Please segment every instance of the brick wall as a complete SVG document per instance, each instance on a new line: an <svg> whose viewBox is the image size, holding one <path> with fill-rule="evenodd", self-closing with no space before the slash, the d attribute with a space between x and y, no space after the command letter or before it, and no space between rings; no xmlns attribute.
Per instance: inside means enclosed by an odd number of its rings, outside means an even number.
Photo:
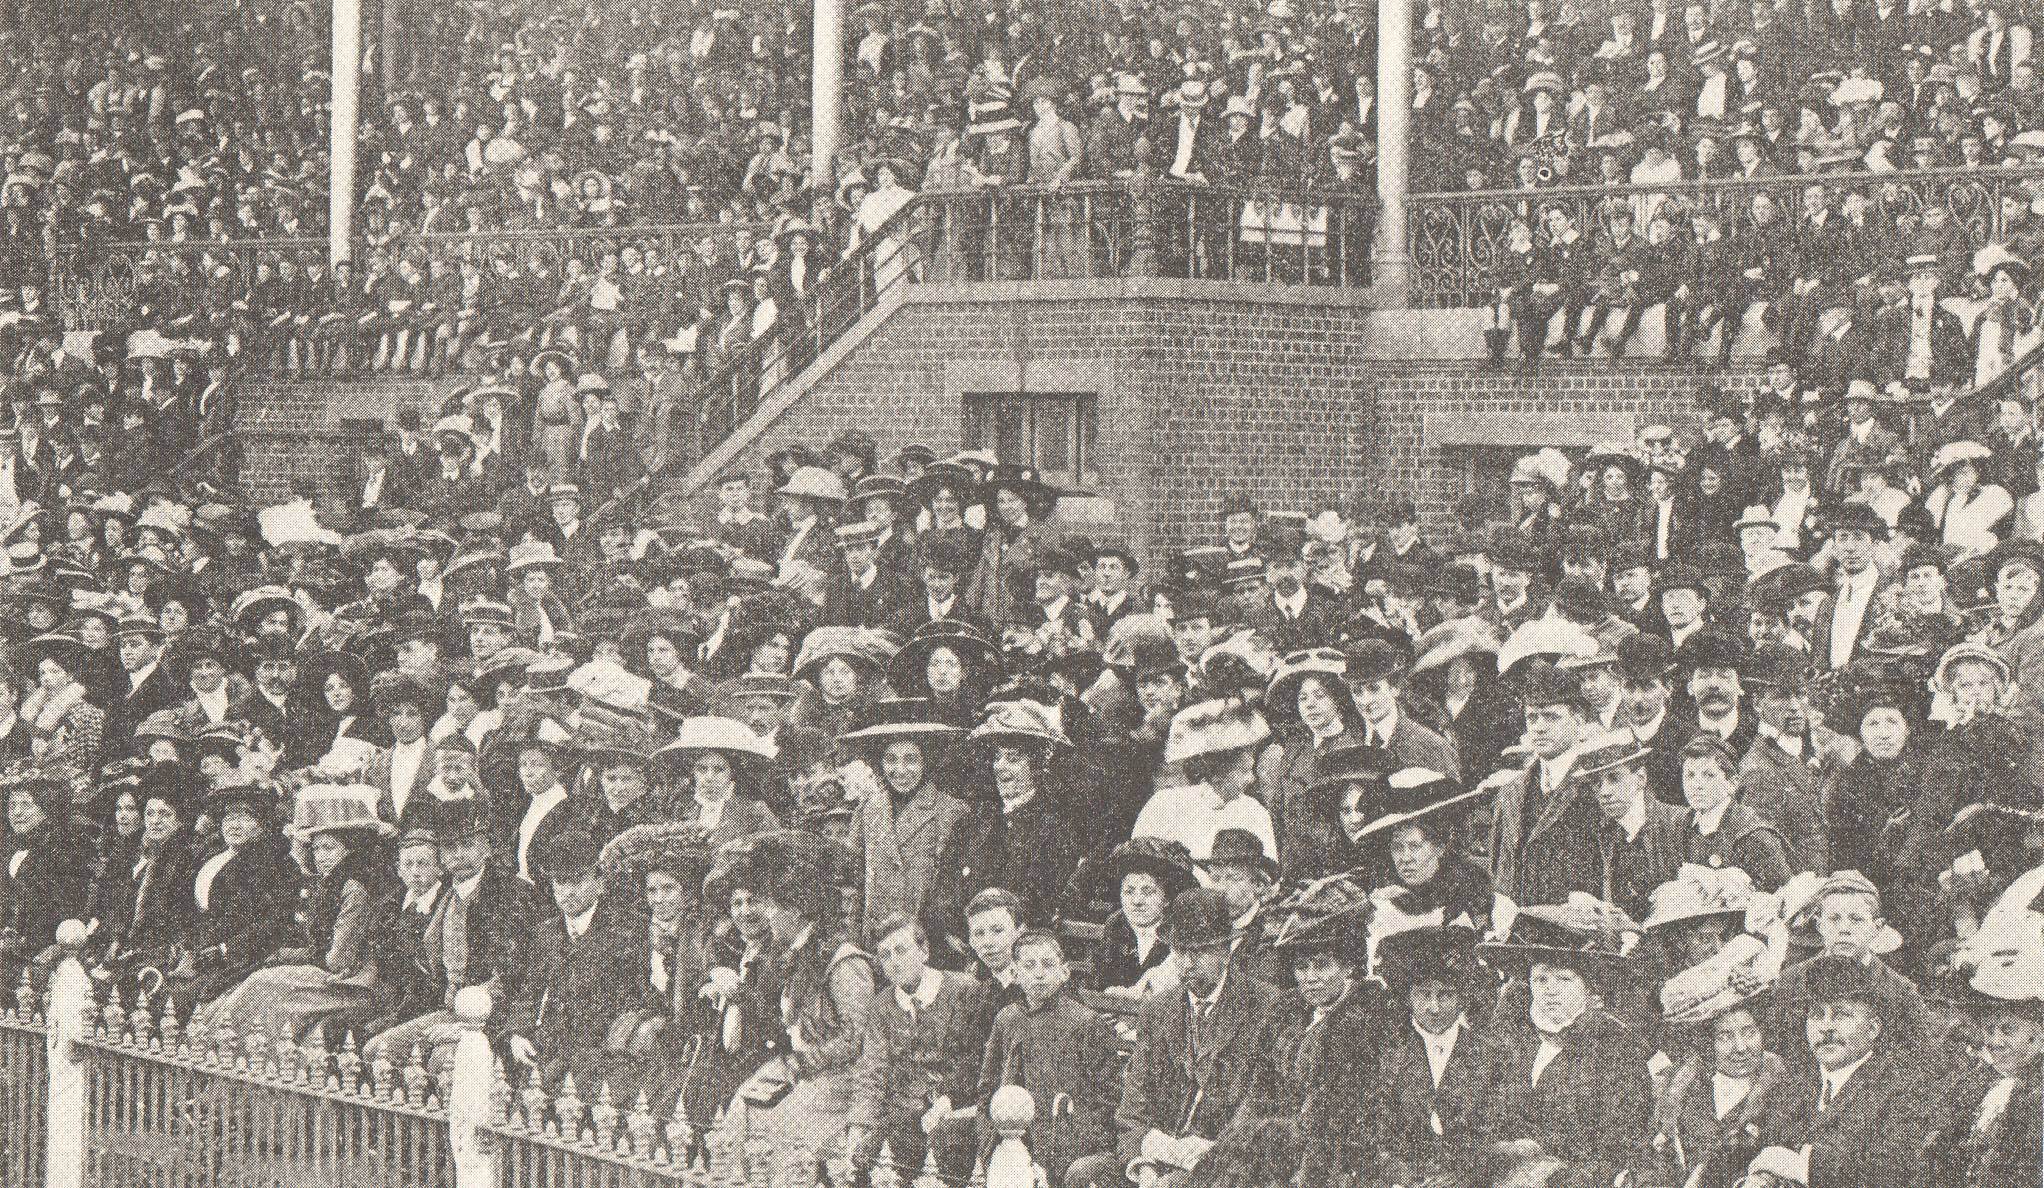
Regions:
<svg viewBox="0 0 2044 1188"><path fill-rule="evenodd" d="M1354 306L1126 297L1002 300L935 300L919 294L744 449L736 463L758 471L768 453L792 442L819 445L848 427L872 432L885 454L916 440L943 452L959 447L965 392L1092 392L1098 400L1098 498L1066 502L1059 518L1082 525L1112 522L1140 548L1155 551L1208 535L1225 493L1247 490L1267 506L1290 507L1304 490L1346 489L1364 479L1370 459L1374 417L1364 309Z"/></svg>
<svg viewBox="0 0 2044 1188"><path fill-rule="evenodd" d="M359 380L258 381L245 384L240 391L238 423L243 441L243 483L258 500L282 499L295 479L311 478L325 491L352 474L347 469L365 434L344 427L344 421L372 419L392 427L399 407L416 406L429 426L439 401L453 388L473 381L457 377L431 381L378 377Z"/></svg>
<svg viewBox="0 0 2044 1188"><path fill-rule="evenodd" d="M1655 420L1693 429L1693 393L1707 381L1699 372L1642 360L1549 363L1534 377L1489 371L1477 361L1482 334L1460 311L1375 313L1345 295L1185 288L1186 282L1071 283L922 289L847 353L778 417L755 424L735 463L758 472L769 452L791 443L820 445L848 427L870 431L886 454L916 440L944 453L961 446L965 392L1088 392L1098 399L1097 497L1066 501L1059 519L1087 530L1121 534L1148 554L1211 537L1221 501L1245 490L1267 508L1303 510L1354 491L1413 496L1429 524L1440 526L1464 489L1472 445L1511 450L1535 444L1629 439L1635 426ZM249 482L259 498L279 496L296 475L331 482L356 442L343 418L391 419L403 403L429 409L462 379L388 380L255 383L243 391ZM1713 381L1738 389L1758 383L1756 365Z"/></svg>
<svg viewBox="0 0 2044 1188"><path fill-rule="evenodd" d="M1692 436L1697 432L1696 395L1707 383L1734 392L1758 387L1763 374L1757 366L1708 377L1689 368L1600 361L1585 363L1547 363L1534 377L1495 372L1466 363L1396 363L1377 371L1378 436L1370 485L1412 496L1427 524L1437 527L1450 521L1454 502L1464 494L1472 448L1510 449L1548 443L1581 446L1607 441L1629 442L1636 427L1660 422Z"/></svg>

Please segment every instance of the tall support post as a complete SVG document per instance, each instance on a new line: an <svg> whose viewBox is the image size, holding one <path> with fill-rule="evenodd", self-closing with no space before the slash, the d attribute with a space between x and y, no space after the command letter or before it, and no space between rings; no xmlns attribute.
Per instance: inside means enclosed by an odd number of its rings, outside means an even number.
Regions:
<svg viewBox="0 0 2044 1188"><path fill-rule="evenodd" d="M333 0L331 67L329 217L329 262L336 266L351 259L362 44L361 0Z"/></svg>
<svg viewBox="0 0 2044 1188"><path fill-rule="evenodd" d="M1372 289L1381 308L1402 308L1408 305L1411 267L1408 242L1407 202L1411 104L1410 64L1412 0L1378 0L1377 57L1377 158L1379 210L1372 264Z"/></svg>
<svg viewBox="0 0 2044 1188"><path fill-rule="evenodd" d="M811 142L812 156L811 181L818 191L828 193L835 182L834 169L839 142L842 82L842 0L815 0L813 26L812 117Z"/></svg>

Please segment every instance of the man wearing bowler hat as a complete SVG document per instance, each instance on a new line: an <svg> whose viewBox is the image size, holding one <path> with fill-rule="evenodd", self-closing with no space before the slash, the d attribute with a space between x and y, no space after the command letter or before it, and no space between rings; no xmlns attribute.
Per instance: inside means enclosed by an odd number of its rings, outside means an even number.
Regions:
<svg viewBox="0 0 2044 1188"><path fill-rule="evenodd" d="M1872 976L1868 967L1846 955L1825 955L1807 962L1801 997L1807 1043L1814 1062L1789 1089L1794 1117L1780 1124L1786 1132L1760 1136L1767 1146L1786 1148L1802 1157L1807 1188L1914 1188L1931 1181L1924 1179L1926 1138L1936 1125L1940 1096L1927 1086L1923 1055L1900 1042L1896 1027L1906 1004L1890 985Z"/></svg>
<svg viewBox="0 0 2044 1188"><path fill-rule="evenodd" d="M1847 760L1843 739L1810 721L1808 658L1784 645L1771 645L1756 649L1741 672L1742 683L1752 689L1756 736L1742 757L1739 772L1739 800L1783 834L1794 870L1827 870L1823 786L1831 770Z"/></svg>
<svg viewBox="0 0 2044 1188"><path fill-rule="evenodd" d="M1161 932L1182 965L1178 989L1155 994L1143 1003L1136 1025L1136 1046L1125 1073L1116 1120L1119 1136L1114 1153L1081 1158L1065 1177L1071 1188L1107 1188L1137 1181L1148 1168L1166 1185L1183 1184L1186 1172L1274 1074L1272 1024L1278 992L1234 966L1229 954L1237 933L1226 895L1216 889L1194 888L1181 893L1167 909Z"/></svg>
<svg viewBox="0 0 2044 1188"><path fill-rule="evenodd" d="M1868 504L1850 501L1837 506L1830 515L1830 551L1836 563L1835 588L1816 614L1811 652L1818 666L1835 672L1853 661L1859 645L1880 618L1877 610L1885 585L1875 561L1876 542L1888 539L1889 527Z"/></svg>

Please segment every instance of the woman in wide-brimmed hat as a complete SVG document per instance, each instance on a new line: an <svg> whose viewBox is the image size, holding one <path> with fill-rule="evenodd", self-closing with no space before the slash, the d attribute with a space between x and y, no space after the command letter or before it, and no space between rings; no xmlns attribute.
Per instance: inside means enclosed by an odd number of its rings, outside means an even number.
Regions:
<svg viewBox="0 0 2044 1188"><path fill-rule="evenodd" d="M57 927L67 919L86 918L95 844L87 826L75 819L75 792L85 777L76 769L54 764L18 764L0 775L0 810L4 810L8 830L0 842L0 863L11 868L8 896L0 904L0 926L20 938L20 946L0 953L0 972L18 981L28 961L55 943Z"/></svg>
<svg viewBox="0 0 2044 1188"><path fill-rule="evenodd" d="M875 628L843 626L818 626L805 636L792 673L806 687L789 715L791 724L817 729L835 739L870 711L871 705L886 692L885 669L902 644L894 633Z"/></svg>
<svg viewBox="0 0 2044 1188"><path fill-rule="evenodd" d="M1311 790L1319 781L1320 757L1361 741L1364 723L1345 679L1345 654L1333 649L1315 649L1286 655L1273 674L1264 701L1275 725L1279 751L1273 763L1265 763L1260 780L1267 789L1275 787L1273 802L1282 825L1278 840L1282 876L1287 882L1314 878L1335 871L1338 833L1332 816L1305 803Z"/></svg>
<svg viewBox="0 0 2044 1188"><path fill-rule="evenodd" d="M879 984L872 960L851 940L844 923L842 890L856 858L818 835L782 830L750 839L734 853L719 852L723 878L711 877L735 906L744 895L746 912L760 915L770 932L774 995L764 1013L739 1020L744 1033L802 1034L805 1044L792 1050L774 1043L774 1053L731 1092L723 1125L737 1140L744 1171L784 1182L793 1168L796 1178L814 1176L818 1160L844 1132L852 1103L852 1078L868 1009ZM734 1002L743 984L735 975L711 982L723 1002Z"/></svg>
<svg viewBox="0 0 2044 1188"><path fill-rule="evenodd" d="M332 1029L375 1017L384 996L379 960L384 915L393 907L398 890L390 841L396 831L376 815L378 789L367 785L312 784L298 790L289 834L294 858L313 886L302 935L296 943L279 949L269 963L200 1013L210 1024L230 1026L242 1034L283 1035L299 1041L317 1024Z"/></svg>
<svg viewBox="0 0 2044 1188"><path fill-rule="evenodd" d="M1181 892L1198 883L1191 857L1180 843L1156 838L1134 838L1117 846L1090 872L1094 887L1092 899L1110 898L1118 906L1106 920L1092 956L1091 989L1141 999L1160 978L1156 973L1169 957L1169 947L1160 935L1164 908Z"/></svg>
<svg viewBox="0 0 2044 1188"><path fill-rule="evenodd" d="M840 752L853 754L870 768L880 785L862 797L853 817L851 841L864 857L863 923L869 926L894 913L921 920L928 909L939 857L955 828L972 810L955 790L955 765L949 752L965 732L933 716L934 704L923 698L895 698L877 701L860 727L838 736Z"/></svg>
<svg viewBox="0 0 2044 1188"><path fill-rule="evenodd" d="M984 522L983 494L976 472L954 459L929 462L918 476L908 483L908 492L922 506L915 523L919 533L941 532L958 534L966 540L971 557L977 557L980 533ZM980 526L974 526L973 519L981 521Z"/></svg>
<svg viewBox="0 0 2044 1188"><path fill-rule="evenodd" d="M1748 973L1729 975L1715 964L1690 963L1662 992L1665 1049L1676 1063L1656 1090L1653 1136L1645 1157L1658 1182L1693 1184L1701 1188L1727 1188L1741 1177L1764 1135L1784 1133L1792 1127L1791 1070L1784 1058L1769 1050L1766 1028L1772 978ZM1696 908L1707 913L1713 905L1705 901Z"/></svg>
<svg viewBox="0 0 2044 1188"><path fill-rule="evenodd" d="M643 1086L652 1107L674 1113L675 1103L706 1044L715 1042L715 1016L698 993L708 974L707 932L716 912L704 912L703 887L715 854L700 826L661 821L633 826L606 842L598 858L608 893L645 906L635 925L633 967L641 978L639 1005L613 1022L605 1043L606 1055L622 1076Z"/></svg>
<svg viewBox="0 0 2044 1188"><path fill-rule="evenodd" d="M998 628L1020 620L1024 604L1034 596L1033 577L1040 557L1058 543L1044 521L1055 507L1059 493L1032 468L1002 464L995 467L983 486L990 515L976 567L967 581L962 594L970 608Z"/></svg>
<svg viewBox="0 0 2044 1188"><path fill-rule="evenodd" d="M760 797L777 749L740 720L725 717L705 716L684 719L674 741L658 750L653 758L671 786L688 794L679 806L678 821L700 825L715 846L778 827L779 821Z"/></svg>
<svg viewBox="0 0 2044 1188"><path fill-rule="evenodd" d="M1371 924L1371 946L1383 935L1420 925L1463 924L1482 930L1488 926L1493 893L1488 872L1466 858L1457 843L1470 814L1486 793L1481 789L1465 789L1448 776L1418 767L1385 771L1382 783L1361 799L1343 795L1341 818L1379 909Z"/></svg>
<svg viewBox="0 0 2044 1188"><path fill-rule="evenodd" d="M1494 1034L1499 1046L1487 1137L1525 1156L1560 1161L1570 1181L1605 1183L1627 1165L1650 1133L1651 1082L1638 1037L1593 1000L1616 996L1632 973L1633 962L1621 949L1627 923L1582 897L1564 904L1529 907L1520 912L1508 940L1478 946L1478 957L1501 975L1527 987L1506 996Z"/></svg>
<svg viewBox="0 0 2044 1188"><path fill-rule="evenodd" d="M1022 898L1025 922L1046 921L1055 910L1084 849L1070 814L1079 796L1068 783L1067 754L1071 745L1061 722L1061 710L1039 689L1040 696L999 697L989 703L981 722L968 734L970 774L966 790L978 796L983 788L993 790L992 802L976 800L973 814L957 826L939 858L930 912L942 936L963 942L963 908L973 895L990 887L1003 887Z"/></svg>
<svg viewBox="0 0 2044 1188"><path fill-rule="evenodd" d="M23 699L19 713L31 732L31 746L38 759L90 768L97 766L106 719L104 710L93 703L85 681L95 670L92 652L75 635L54 633L35 637L21 646L17 653L21 673L34 683Z"/></svg>
<svg viewBox="0 0 2044 1188"><path fill-rule="evenodd" d="M166 972L166 988L180 1009L211 1001L230 990L300 933L294 917L300 903L301 873L277 827L279 796L275 787L238 775L212 790L204 801L203 816L216 824L221 845L199 861L191 886L196 915L188 944L176 968Z"/></svg>
<svg viewBox="0 0 2044 1188"><path fill-rule="evenodd" d="M1933 488L1923 502L1938 530L1940 542L1957 551L1961 558L1989 553L2006 533L2015 501L2001 484L1989 480L1993 452L1985 445L1972 439L1944 443L1931 458L1928 480Z"/></svg>
<svg viewBox="0 0 2044 1188"><path fill-rule="evenodd" d="M963 619L935 619L918 628L889 661L887 671L890 685L901 695L928 698L934 718L961 727L976 725L986 696L1000 681L1003 674L999 647L979 629Z"/></svg>
<svg viewBox="0 0 2044 1188"><path fill-rule="evenodd" d="M108 863L94 894L101 927L93 940L100 945L100 958L121 980L153 966L159 974L174 963L173 950L186 942L196 911L192 887L198 861L190 828L197 809L197 776L181 763L154 763L133 772L132 791L141 809L142 828L137 849L125 864ZM124 995L133 998L124 981L120 981Z"/></svg>

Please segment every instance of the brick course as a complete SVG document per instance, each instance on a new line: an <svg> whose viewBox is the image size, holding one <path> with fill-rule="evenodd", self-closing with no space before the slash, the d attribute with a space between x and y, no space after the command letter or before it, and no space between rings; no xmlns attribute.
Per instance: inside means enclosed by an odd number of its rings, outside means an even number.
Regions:
<svg viewBox="0 0 2044 1188"><path fill-rule="evenodd" d="M1097 396L1099 498L1066 502L1059 519L1092 531L1111 521L1144 553L1210 539L1223 497L1245 491L1267 508L1302 510L1350 491L1411 495L1431 526L1445 523L1466 479L1464 442L1497 445L1629 436L1632 425L1657 420L1693 429L1693 396L1706 377L1690 369L1636 361L1547 364L1535 378L1489 371L1471 359L1412 359L1372 359L1374 314L1362 305L1302 303L1298 292L1271 301L1128 291L1046 300L1013 286L998 295L964 288L907 302L740 451L737 464L758 472L768 453L788 443L819 445L849 427L871 432L885 454L915 440L945 452L960 446L965 392L1091 392ZM400 404L418 405L430 424L433 406L464 379L385 380L252 383L242 392L248 483L258 498L276 498L300 475L333 485L358 437L342 429L343 418L391 419ZM1715 380L1736 390L1758 385L1757 366ZM1442 334L1444 353L1461 353L1463 335Z"/></svg>

